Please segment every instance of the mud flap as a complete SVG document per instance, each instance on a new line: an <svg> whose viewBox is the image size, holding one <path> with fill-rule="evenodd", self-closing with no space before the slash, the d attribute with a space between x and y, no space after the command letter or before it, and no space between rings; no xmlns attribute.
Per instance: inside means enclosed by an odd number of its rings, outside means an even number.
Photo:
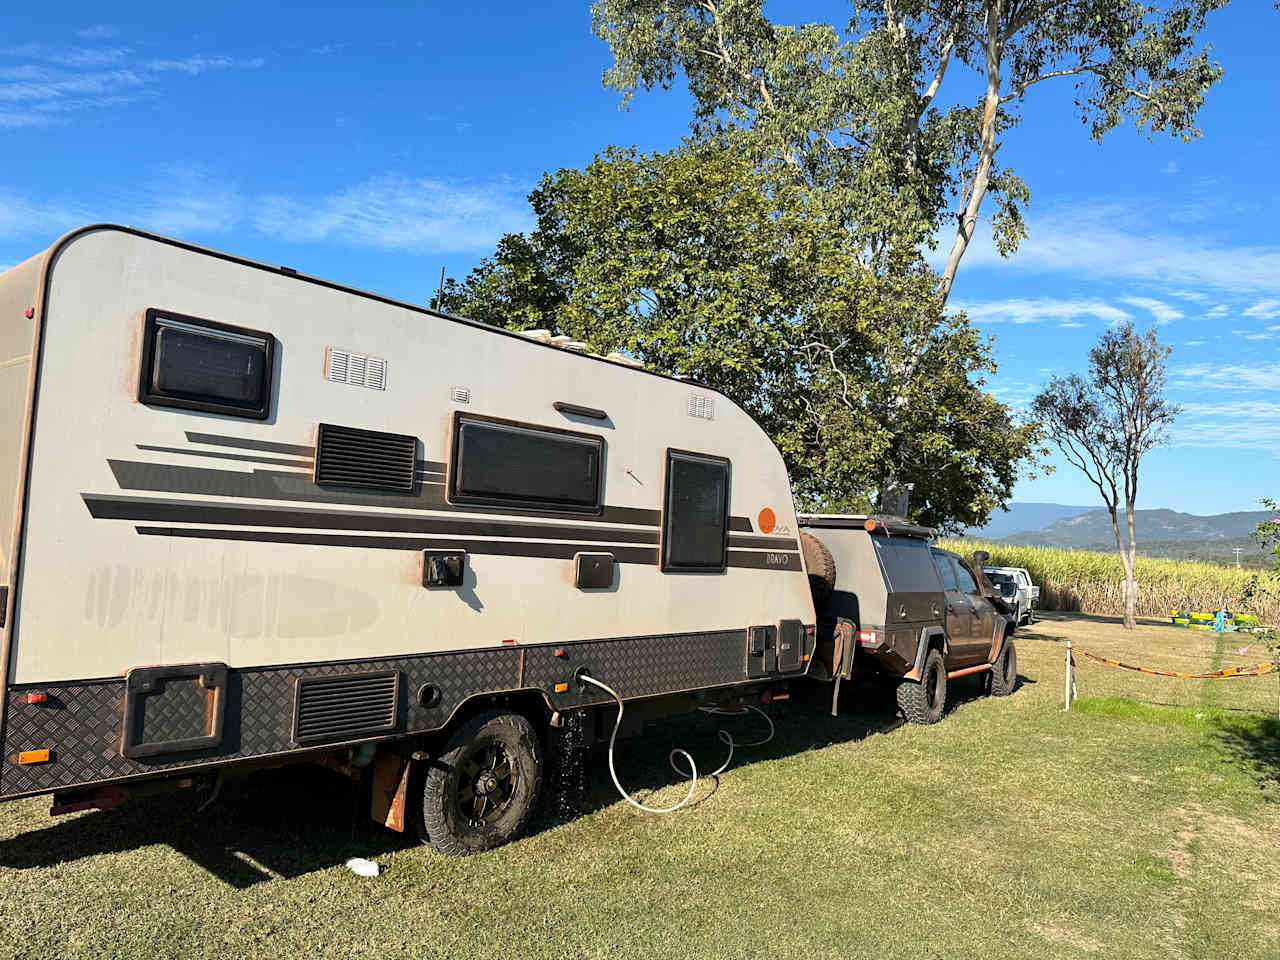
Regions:
<svg viewBox="0 0 1280 960"><path fill-rule="evenodd" d="M391 751L378 752L374 764L371 793L371 805L370 812L372 819L397 832L404 832L408 790L412 763L410 757Z"/></svg>

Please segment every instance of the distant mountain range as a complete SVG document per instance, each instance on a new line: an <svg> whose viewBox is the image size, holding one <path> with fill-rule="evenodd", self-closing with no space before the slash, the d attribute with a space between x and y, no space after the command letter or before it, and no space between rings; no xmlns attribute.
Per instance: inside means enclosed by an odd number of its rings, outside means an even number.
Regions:
<svg viewBox="0 0 1280 960"><path fill-rule="evenodd" d="M1251 566L1261 565L1264 559L1257 545L1249 538L1257 524L1273 517L1271 511L1242 511L1209 516L1199 516L1165 509L1135 511L1135 528L1141 555L1208 560L1221 563L1235 563L1234 547L1241 547L1240 563ZM1012 544L1109 551L1116 548L1109 515L1104 508L1014 502L1007 513L997 513L985 527L966 530L966 535L999 540ZM1120 513L1122 536L1125 531L1125 517Z"/></svg>

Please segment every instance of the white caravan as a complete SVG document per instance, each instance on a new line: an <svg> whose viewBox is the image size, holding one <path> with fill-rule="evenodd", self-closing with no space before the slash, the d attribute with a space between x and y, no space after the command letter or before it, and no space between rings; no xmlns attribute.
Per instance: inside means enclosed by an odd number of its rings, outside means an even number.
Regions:
<svg viewBox="0 0 1280 960"><path fill-rule="evenodd" d="M91 225L0 276L0 584L4 589L1 799L53 792L57 809L105 805L132 781L332 753L375 765L386 819L402 826L410 757L415 750L454 761L410 803L433 844L454 853L500 843L523 826L538 792L545 726L609 696L579 678L583 669L632 701L712 690L722 700L810 672L816 623L784 461L763 431L727 397L693 384L535 339L129 228Z"/></svg>

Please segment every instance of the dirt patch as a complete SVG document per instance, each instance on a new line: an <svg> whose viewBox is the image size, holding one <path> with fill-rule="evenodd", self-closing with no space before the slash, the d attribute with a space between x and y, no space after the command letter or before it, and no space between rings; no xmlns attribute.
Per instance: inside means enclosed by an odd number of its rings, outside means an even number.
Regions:
<svg viewBox="0 0 1280 960"><path fill-rule="evenodd" d="M1027 930L1055 944L1070 946L1089 953L1099 953L1105 949L1105 945L1100 941L1072 929L1062 924L1054 922L1041 922L1029 926Z"/></svg>

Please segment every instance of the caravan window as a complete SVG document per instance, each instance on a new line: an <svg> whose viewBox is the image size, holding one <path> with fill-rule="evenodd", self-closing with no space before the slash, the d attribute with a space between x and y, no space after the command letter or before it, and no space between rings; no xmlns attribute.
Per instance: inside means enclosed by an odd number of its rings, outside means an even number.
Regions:
<svg viewBox="0 0 1280 960"><path fill-rule="evenodd" d="M729 461L719 457L669 450L667 456L666 485L662 536L661 567L664 572L723 571L727 566L728 537Z"/></svg>
<svg viewBox="0 0 1280 960"><path fill-rule="evenodd" d="M271 334L152 309L146 312L138 400L148 405L184 408L264 420L269 414L274 339Z"/></svg>
<svg viewBox="0 0 1280 960"><path fill-rule="evenodd" d="M449 481L449 500L461 504L476 504L517 509L599 514L602 505L601 470L604 442L599 436L469 415L459 415L455 418L452 460Z"/></svg>

